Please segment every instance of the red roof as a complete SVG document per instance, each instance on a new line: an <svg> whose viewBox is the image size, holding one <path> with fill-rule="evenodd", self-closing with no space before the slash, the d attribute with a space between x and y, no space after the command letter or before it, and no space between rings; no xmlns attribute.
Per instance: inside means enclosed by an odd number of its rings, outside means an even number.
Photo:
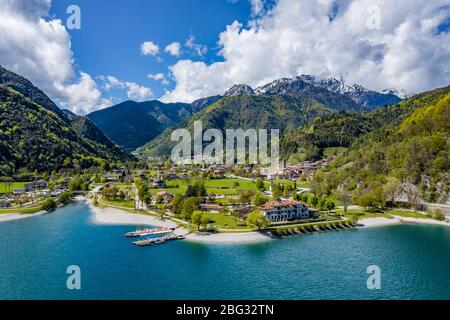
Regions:
<svg viewBox="0 0 450 320"><path fill-rule="evenodd" d="M298 205L300 204L306 207L307 205L303 201L291 200L290 201L280 202L271 202L267 203L260 207L264 210L269 210L274 208L275 207L290 207L293 205Z"/></svg>

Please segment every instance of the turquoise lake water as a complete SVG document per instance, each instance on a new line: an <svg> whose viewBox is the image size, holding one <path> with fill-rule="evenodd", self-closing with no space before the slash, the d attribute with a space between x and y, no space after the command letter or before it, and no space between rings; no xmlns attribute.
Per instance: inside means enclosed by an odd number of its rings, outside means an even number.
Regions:
<svg viewBox="0 0 450 320"><path fill-rule="evenodd" d="M23 220L0 223L0 299L450 299L450 228L440 226L402 225L377 228L318 233L255 244L230 245L193 243L186 241L175 241L158 246L140 247L131 244L131 240L122 236L125 232L134 230L134 226L106 226L93 223L91 210L82 202L59 210L55 213ZM81 269L81 290L68 290L66 286L67 277L66 270L69 265L78 265ZM381 270L381 290L367 290L367 268L371 265L378 265Z"/></svg>

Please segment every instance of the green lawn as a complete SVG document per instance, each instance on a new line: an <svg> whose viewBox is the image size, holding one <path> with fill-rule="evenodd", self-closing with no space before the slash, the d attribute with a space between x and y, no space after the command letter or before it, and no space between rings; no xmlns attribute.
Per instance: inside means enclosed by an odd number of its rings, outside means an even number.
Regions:
<svg viewBox="0 0 450 320"><path fill-rule="evenodd" d="M238 194L239 190L252 190L256 191L256 183L252 181L245 180L237 178L226 178L222 179L213 179L205 181L205 185L207 192L211 194L226 195L234 195ZM176 179L178 180L170 180L166 181L166 188L162 189L151 189L150 191L153 195L160 191L166 191L170 192L174 194L184 194L187 188L188 184L184 181ZM195 184L195 179L192 179L191 184ZM240 184L235 187L235 183Z"/></svg>
<svg viewBox="0 0 450 320"><path fill-rule="evenodd" d="M209 213L210 220L210 224L214 226L219 229L248 229L250 228L246 225L238 225L238 223L241 224L242 222L238 220L236 220L233 216L227 215L223 213Z"/></svg>
<svg viewBox="0 0 450 320"><path fill-rule="evenodd" d="M26 182L13 182L9 183L5 182L0 182L0 194L9 193L10 193L15 189L20 189L25 187Z"/></svg>
<svg viewBox="0 0 450 320"><path fill-rule="evenodd" d="M134 202L133 200L125 201L119 201L121 200L114 201L105 199L101 199L100 204L108 206L117 206L121 207L134 208Z"/></svg>
<svg viewBox="0 0 450 320"><path fill-rule="evenodd" d="M24 214L32 214L37 212L41 210L41 205L37 205L37 206L28 207L18 208L14 208L0 209L0 214L9 214L13 213Z"/></svg>
<svg viewBox="0 0 450 320"><path fill-rule="evenodd" d="M393 210L389 212L390 214L399 216L404 217L417 218L421 218L430 219L432 218L424 214L416 212L403 210Z"/></svg>
<svg viewBox="0 0 450 320"><path fill-rule="evenodd" d="M357 210L348 210L347 213L346 217L351 218L363 219L370 218L383 217L388 219L392 219L393 217L388 214L378 213L374 213ZM335 210L335 212L339 214L344 215L344 210Z"/></svg>

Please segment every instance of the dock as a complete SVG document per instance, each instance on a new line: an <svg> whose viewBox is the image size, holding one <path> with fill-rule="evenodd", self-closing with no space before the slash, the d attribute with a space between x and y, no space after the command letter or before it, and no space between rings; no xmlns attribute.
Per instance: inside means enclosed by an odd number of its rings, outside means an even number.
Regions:
<svg viewBox="0 0 450 320"><path fill-rule="evenodd" d="M181 235L170 235L159 238L155 238L151 239L139 240L132 243L138 246L144 246L155 245L164 243L168 241L177 240L183 240L185 237Z"/></svg>
<svg viewBox="0 0 450 320"><path fill-rule="evenodd" d="M155 229L146 229L138 230L126 233L124 236L127 237L140 237L154 235L158 235L165 234L173 232L173 229L161 228L157 228Z"/></svg>

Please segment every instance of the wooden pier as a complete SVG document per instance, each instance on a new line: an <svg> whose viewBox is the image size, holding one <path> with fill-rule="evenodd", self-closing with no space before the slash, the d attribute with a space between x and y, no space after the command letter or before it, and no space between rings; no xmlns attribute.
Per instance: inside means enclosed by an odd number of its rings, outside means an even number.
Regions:
<svg viewBox="0 0 450 320"><path fill-rule="evenodd" d="M168 241L177 240L182 240L186 237L179 235L170 235L159 238L155 238L151 239L139 240L132 243L138 246L144 246L155 245L164 243Z"/></svg>
<svg viewBox="0 0 450 320"><path fill-rule="evenodd" d="M173 232L173 229L161 228L157 228L155 229L146 229L138 230L126 233L124 236L129 237L141 237L145 236L156 235L165 234Z"/></svg>

